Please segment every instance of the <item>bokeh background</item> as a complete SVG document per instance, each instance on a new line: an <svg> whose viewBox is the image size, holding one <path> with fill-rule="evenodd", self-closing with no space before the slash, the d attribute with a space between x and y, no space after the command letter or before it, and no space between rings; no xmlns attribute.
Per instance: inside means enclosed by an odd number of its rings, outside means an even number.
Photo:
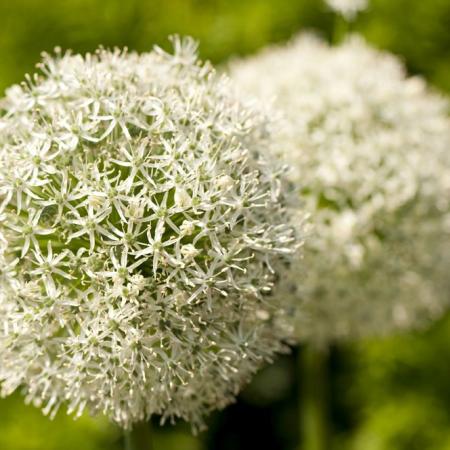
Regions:
<svg viewBox="0 0 450 450"><path fill-rule="evenodd" d="M0 90L23 79L24 74L33 71L42 51L50 52L56 46L80 52L93 51L99 45L110 47L116 46L145 51L155 43L167 48L168 34L189 34L200 40L201 56L219 64L231 56L250 54L268 43L285 41L300 30L314 28L327 39L331 36L334 17L319 0L0 0ZM426 331L380 340L373 340L333 347L328 357L330 450L450 450L450 318L446 317ZM297 349L257 375L253 382L240 396L237 403L210 418L208 431L194 438L185 424L159 427L156 419L153 425L156 448L166 450L289 450L298 448L302 377L298 362L304 349ZM442 91L450 94L450 0L372 0L369 10L360 16L354 27L375 46L394 52L404 60L410 73L420 74ZM61 413L51 422L32 406L25 406L19 394L0 401L0 450L114 450L122 448L121 431L99 418L82 417L77 422Z"/></svg>

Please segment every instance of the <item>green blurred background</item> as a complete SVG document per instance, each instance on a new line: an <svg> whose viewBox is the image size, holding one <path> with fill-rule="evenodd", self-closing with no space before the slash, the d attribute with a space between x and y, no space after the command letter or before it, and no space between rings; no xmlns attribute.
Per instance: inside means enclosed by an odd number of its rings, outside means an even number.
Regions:
<svg viewBox="0 0 450 450"><path fill-rule="evenodd" d="M21 80L25 72L32 72L41 52L59 46L81 52L92 51L99 45L127 47L141 51L149 50L155 42L166 47L168 34L190 34L200 41L202 56L218 64L233 55L249 54L268 43L284 41L301 29L315 28L327 38L332 34L333 16L319 0L0 0L0 90ZM329 397L330 449L359 450L450 450L450 318L445 318L424 332L385 339L348 344L331 349L328 365L330 381ZM301 381L296 361L304 349L299 349L261 372L239 398L237 403L211 417L208 431L194 439L185 425L159 427L155 419L154 428L156 448L166 450L254 450L288 450L297 448L299 429L298 409ZM361 15L354 26L375 46L392 51L402 57L411 73L418 73L444 92L450 93L450 0L372 0L370 9ZM25 406L21 397L16 395L0 402L0 450L113 450L122 448L121 431L103 420L84 417L77 421L61 413L51 422L32 406Z"/></svg>

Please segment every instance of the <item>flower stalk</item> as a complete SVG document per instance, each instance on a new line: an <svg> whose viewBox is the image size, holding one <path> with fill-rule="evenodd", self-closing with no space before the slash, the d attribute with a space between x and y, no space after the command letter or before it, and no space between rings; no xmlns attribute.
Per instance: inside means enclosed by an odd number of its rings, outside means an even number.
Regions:
<svg viewBox="0 0 450 450"><path fill-rule="evenodd" d="M150 421L145 422L139 422L134 425L132 429L124 432L124 450L154 450L154 445L153 441L151 425Z"/></svg>
<svg viewBox="0 0 450 450"><path fill-rule="evenodd" d="M312 345L305 345L299 352L299 378L301 381L300 400L299 404L301 437L299 450L327 450L329 447L329 422L328 418L329 412L327 407L329 398L328 369L328 358L329 352L327 347L323 348Z"/></svg>

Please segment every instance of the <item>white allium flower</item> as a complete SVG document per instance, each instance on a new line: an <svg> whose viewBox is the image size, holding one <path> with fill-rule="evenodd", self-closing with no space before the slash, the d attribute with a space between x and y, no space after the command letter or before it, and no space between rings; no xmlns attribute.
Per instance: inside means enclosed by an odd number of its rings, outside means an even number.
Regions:
<svg viewBox="0 0 450 450"><path fill-rule="evenodd" d="M373 49L355 35L338 47L331 47L310 35L303 35L289 45L265 50L257 56L231 65L233 77L243 90L273 101L285 115L287 124L280 142L284 142L285 156L297 173L293 176L301 191L316 228L306 245L304 263L309 275L304 285L297 287L296 301L305 300L302 316L296 323L297 335L303 339L325 342L335 339L387 333L420 325L445 310L450 301L450 230L448 226L450 194L450 132L447 100L428 90L422 78L406 76L404 67L396 57ZM294 284L298 282L298 273L292 273Z"/></svg>
<svg viewBox="0 0 450 450"><path fill-rule="evenodd" d="M283 168L266 156L271 142L271 122L233 93L226 78L217 76L208 64L199 63L194 42L175 39L173 56L158 48L147 54L100 50L95 54L44 56L40 74L8 90L1 107L0 132L0 384L3 397L21 386L27 398L52 416L62 403L78 415L86 409L93 413L102 412L124 428L155 413L165 418L181 417L200 427L205 413L228 404L255 370L284 348L283 314L271 293L275 282L300 243L300 237L291 224L286 192L282 189Z"/></svg>
<svg viewBox="0 0 450 450"><path fill-rule="evenodd" d="M365 10L368 6L369 0L325 0L327 5L334 11L339 14L343 16L347 20L353 20L357 14L361 11Z"/></svg>

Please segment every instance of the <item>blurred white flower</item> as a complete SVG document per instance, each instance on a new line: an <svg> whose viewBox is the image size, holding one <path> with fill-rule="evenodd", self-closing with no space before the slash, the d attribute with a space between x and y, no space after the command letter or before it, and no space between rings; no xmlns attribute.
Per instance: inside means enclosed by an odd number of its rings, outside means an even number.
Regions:
<svg viewBox="0 0 450 450"><path fill-rule="evenodd" d="M285 169L268 157L273 142L270 120L235 96L226 77L218 77L208 64L199 63L193 41L174 39L175 52L172 56L158 48L146 54L102 50L84 57L67 53L44 57L41 74L8 91L0 115L0 383L3 397L22 386L28 399L52 416L62 403L78 415L86 408L93 413L101 412L125 428L156 413L165 418L182 417L198 428L209 411L225 406L263 363L284 349L283 313L271 292L278 277L301 243L301 227L292 221L286 190L280 188Z"/></svg>
<svg viewBox="0 0 450 450"><path fill-rule="evenodd" d="M357 13L366 9L368 6L369 0L325 0L328 6L334 11L341 15L347 20L353 20Z"/></svg>
<svg viewBox="0 0 450 450"><path fill-rule="evenodd" d="M450 199L450 134L448 101L427 88L423 80L417 77L407 77L403 65L396 57L373 49L355 35L338 47L331 47L310 35L302 35L289 45L267 49L254 57L231 65L232 76L243 91L271 101L285 116L286 124L280 132L285 156L293 169L292 178L299 188L316 229L306 245L305 266L309 268L306 281L294 271L286 284L297 291L292 300L306 303L296 325L299 338L323 342L335 339L387 333L420 325L437 316L448 307L450 298L450 234L446 224Z"/></svg>

